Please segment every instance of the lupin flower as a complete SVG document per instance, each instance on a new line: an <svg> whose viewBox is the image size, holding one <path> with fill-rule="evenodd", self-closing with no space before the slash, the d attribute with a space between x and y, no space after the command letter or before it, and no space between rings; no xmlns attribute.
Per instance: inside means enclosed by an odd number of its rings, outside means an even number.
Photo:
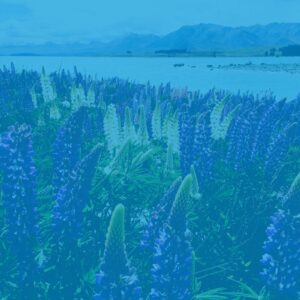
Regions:
<svg viewBox="0 0 300 300"><path fill-rule="evenodd" d="M68 177L67 183L59 190L55 199L55 205L52 212L53 238L52 242L53 248L53 262L55 265L55 273L52 279L51 286L51 294L51 298L59 299L64 296L70 299L76 295L76 292L80 286L82 271L81 266L78 261L82 255L82 251L79 246L80 239L84 237L84 209L88 202L88 197L93 176L97 165L97 161L101 150L100 146L96 146L75 168Z"/></svg>
<svg viewBox="0 0 300 300"><path fill-rule="evenodd" d="M274 120L276 120L276 115L279 110L280 112L280 104L279 102L275 102L273 103L264 105L266 106L265 110L258 123L254 137L253 144L251 151L251 157L250 155L251 160L256 159L254 158L259 157L261 159L265 158L267 148L269 145L272 136L272 132L274 129Z"/></svg>
<svg viewBox="0 0 300 300"><path fill-rule="evenodd" d="M40 78L40 82L42 89L43 98L45 103L51 102L55 100L56 97L54 88L51 81L50 77L46 74L44 68Z"/></svg>
<svg viewBox="0 0 300 300"><path fill-rule="evenodd" d="M32 87L30 91L30 93L32 101L33 107L34 109L38 108L38 106L37 95L34 87Z"/></svg>
<svg viewBox="0 0 300 300"><path fill-rule="evenodd" d="M7 227L8 241L11 248L11 252L16 256L19 279L18 283L20 291L24 292L34 288L34 277L37 271L37 266L35 260L35 253L33 249L36 245L38 238L38 217L36 199L36 168L33 159L32 135L31 130L26 124L19 126L11 126L6 133L3 134L0 139L0 166L3 170L3 200L5 212L5 222ZM28 299L26 295L24 295L24 299Z"/></svg>
<svg viewBox="0 0 300 300"><path fill-rule="evenodd" d="M219 101L214 107L211 113L210 118L211 130L211 134L212 138L216 140L220 138L220 139L224 139L226 135L228 129L233 116L232 112L230 113L223 119L222 118L223 111L225 106L230 99L230 96L226 96L223 100ZM233 110L234 114L235 110Z"/></svg>
<svg viewBox="0 0 300 300"><path fill-rule="evenodd" d="M179 137L180 145L180 162L182 173L182 174L187 175L193 162L193 152L190 150L193 148L194 136L194 123L193 119L188 112L189 111L184 111L184 112L180 114L179 122L180 126L179 125L180 131L180 139Z"/></svg>
<svg viewBox="0 0 300 300"><path fill-rule="evenodd" d="M178 114L175 112L174 114L170 115L167 121L166 136L167 140L167 144L168 146L171 145L172 147L173 153L179 153L179 129Z"/></svg>
<svg viewBox="0 0 300 300"><path fill-rule="evenodd" d="M50 107L50 109L49 116L51 120L59 120L61 117L61 113L60 113L58 105L54 102L53 102Z"/></svg>
<svg viewBox="0 0 300 300"><path fill-rule="evenodd" d="M160 229L158 237L155 242L154 251L153 264L151 272L152 274L152 288L148 298L151 300L167 300L171 299L188 300L192 299L193 277L194 272L193 267L193 251L191 245L191 234L186 225L186 219L187 207L192 191L192 176L188 174L183 181L175 197L168 220Z"/></svg>
<svg viewBox="0 0 300 300"><path fill-rule="evenodd" d="M261 260L263 268L261 274L264 281L271 290L282 295L283 298L285 294L295 296L300 289L300 234L299 236L300 228L300 224L299 217L297 218L288 211L280 209L271 217L271 224L268 226L266 231L267 239L264 243L263 248L265 252Z"/></svg>
<svg viewBox="0 0 300 300"><path fill-rule="evenodd" d="M163 123L161 129L161 133L162 137L166 140L167 144L168 145L172 145L173 151L173 153L179 153L179 143L180 145L179 138L180 135L179 130L179 122L178 113L176 112L173 113L172 110L170 103L167 103L167 104L164 111L165 111L163 119Z"/></svg>
<svg viewBox="0 0 300 300"><path fill-rule="evenodd" d="M298 174L294 180L288 192L283 200L283 205L284 209L279 209L271 218L271 222L266 231L267 239L265 242L263 247L265 252L261 260L263 267L262 276L267 285L273 290L283 296L295 297L296 293L300 291L300 228L299 207L300 175Z"/></svg>
<svg viewBox="0 0 300 300"><path fill-rule="evenodd" d="M117 149L121 146L121 136L119 120L116 110L115 106L111 103L107 108L107 110L105 114L103 122L105 139L106 139L107 145L109 151L112 156L116 153Z"/></svg>
<svg viewBox="0 0 300 300"><path fill-rule="evenodd" d="M226 137L229 129L234 118L241 106L239 105L238 105L226 115L220 124L220 125L216 133L215 139L221 139L225 140Z"/></svg>
<svg viewBox="0 0 300 300"><path fill-rule="evenodd" d="M146 116L144 107L142 104L139 109L139 121L138 136L138 143L142 145L144 145L148 144L149 140L149 136L148 132Z"/></svg>
<svg viewBox="0 0 300 300"><path fill-rule="evenodd" d="M174 202L173 202L168 221L170 225L176 232L180 233L181 232L185 232L187 223L186 216L188 208L188 205L192 195L193 183L193 176L189 173L184 179L181 184L176 194Z"/></svg>
<svg viewBox="0 0 300 300"><path fill-rule="evenodd" d="M91 86L88 91L86 99L86 106L90 107L94 107L95 106L95 102L96 98L95 91L93 87L94 86Z"/></svg>
<svg viewBox="0 0 300 300"><path fill-rule="evenodd" d="M168 102L166 103L162 103L165 105L161 107L162 119L162 137L166 139L167 139L168 131L169 122L172 116L172 108L170 103Z"/></svg>
<svg viewBox="0 0 300 300"><path fill-rule="evenodd" d="M125 110L125 117L123 131L124 140L128 140L135 141L136 139L136 133L134 125L132 121L131 111L129 107L126 107Z"/></svg>
<svg viewBox="0 0 300 300"><path fill-rule="evenodd" d="M257 114L256 109L251 103L247 103L242 106L236 118L234 119L228 135L227 136L228 145L228 149L226 157L227 162L231 164L236 170L244 166L244 164L250 160L250 156L253 140L252 142L253 137L257 124Z"/></svg>
<svg viewBox="0 0 300 300"><path fill-rule="evenodd" d="M165 172L173 172L174 168L173 150L172 144L169 144L167 148L167 155L166 159Z"/></svg>
<svg viewBox="0 0 300 300"><path fill-rule="evenodd" d="M72 114L66 122L58 132L54 143L53 150L53 160L54 164L53 177L53 181L54 197L60 188L66 184L69 175L75 167L80 159L80 150L81 138L83 131L84 120L86 119L86 108L82 107L79 110Z"/></svg>
<svg viewBox="0 0 300 300"><path fill-rule="evenodd" d="M208 113L203 113L205 114L200 115L198 119L196 124L193 143L192 147L192 151L189 150L192 156L191 160L197 174L200 180L200 184L202 185L208 182L211 178L212 174L212 170L214 159L212 148L212 140L210 136L211 134L211 130L208 123Z"/></svg>
<svg viewBox="0 0 300 300"><path fill-rule="evenodd" d="M160 103L158 99L156 102L155 108L152 115L152 138L155 140L161 140L162 136L162 129L161 112Z"/></svg>
<svg viewBox="0 0 300 300"><path fill-rule="evenodd" d="M160 200L150 217L144 229L143 230L141 242L141 248L146 249L153 250L155 240L158 235L160 230L162 226L166 221L170 212L172 205L179 187L182 182L182 177L178 177L172 184Z"/></svg>
<svg viewBox="0 0 300 300"><path fill-rule="evenodd" d="M104 255L100 269L100 273L96 275L96 293L93 299L96 300L142 300L142 291L135 271L128 260L125 245L125 238L124 219L125 209L122 204L117 205L112 214L106 238Z"/></svg>
<svg viewBox="0 0 300 300"><path fill-rule="evenodd" d="M86 99L85 92L82 86L80 84L78 87L74 86L71 87L71 90L70 97L72 108L75 112L77 110L82 106L84 106L85 100Z"/></svg>
<svg viewBox="0 0 300 300"><path fill-rule="evenodd" d="M299 206L298 202L300 193L300 172L295 178L290 187L287 193L283 198L282 204L285 209L279 209L271 218L271 223L266 230L267 238L264 244L265 253L261 261L264 268L261 274L262 274L264 280L269 287L283 295L295 295L295 293L300 291L300 284L299 280L300 276L300 240L299 233L300 229L299 210Z"/></svg>
<svg viewBox="0 0 300 300"><path fill-rule="evenodd" d="M101 146L98 145L85 157L82 160L69 175L67 179L67 183L59 189L56 199L56 203L53 210L53 222L55 233L59 243L59 241L67 242L69 240L76 240L80 235L83 223L83 211L86 205L92 179L96 169L97 163L101 150Z"/></svg>
<svg viewBox="0 0 300 300"><path fill-rule="evenodd" d="M275 172L275 174L276 174L280 166L287 154L293 137L292 132L292 131L295 126L295 124L291 124L293 125L288 125L283 131L277 134L273 138L267 150L266 160L265 165L266 174L268 178L272 178Z"/></svg>
<svg viewBox="0 0 300 300"><path fill-rule="evenodd" d="M195 199L199 199L201 196L199 192L199 185L197 175L194 167L192 164L190 171L190 173L192 177L192 181L191 196L195 198Z"/></svg>

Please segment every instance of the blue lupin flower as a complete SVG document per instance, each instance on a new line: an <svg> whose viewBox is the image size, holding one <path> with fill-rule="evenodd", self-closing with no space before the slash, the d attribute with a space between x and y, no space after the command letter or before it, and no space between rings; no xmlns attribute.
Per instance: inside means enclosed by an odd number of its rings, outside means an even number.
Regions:
<svg viewBox="0 0 300 300"><path fill-rule="evenodd" d="M32 134L29 126L25 125L10 126L7 131L0 137L0 166L3 171L3 200L5 212L5 223L7 227L7 238L11 251L16 256L20 290L24 292L33 289L35 277L37 272L37 266L35 260L36 253L33 249L37 244L39 235L38 230L38 216L36 200L36 169L33 158ZM34 294L30 293L28 296L24 296L24 299Z"/></svg>
<svg viewBox="0 0 300 300"><path fill-rule="evenodd" d="M74 168L80 159L80 149L81 137L83 132L83 128L84 122L86 118L86 107L81 107L74 113L73 113L62 127L57 134L56 139L54 143L53 156L54 167L53 174L53 184L54 196L58 193L59 189L65 185L67 181L68 177L70 173Z"/></svg>
<svg viewBox="0 0 300 300"><path fill-rule="evenodd" d="M247 103L242 106L240 111L236 117L233 121L232 127L230 128L227 140L228 140L228 149L226 157L227 162L233 166L237 170L243 168L249 160L250 153L252 149L253 138L253 134L255 130L257 122L256 121L256 116L257 114L255 105L252 103Z"/></svg>
<svg viewBox="0 0 300 300"><path fill-rule="evenodd" d="M193 118L188 112L188 108L185 108L185 112L184 110L180 115L179 120L179 128L180 132L179 136L180 150L180 164L182 172L183 175L189 174L188 173L193 162L193 154L191 150L193 146L194 138L194 122Z"/></svg>
<svg viewBox="0 0 300 300"><path fill-rule="evenodd" d="M272 178L273 175L277 173L278 169L286 156L288 152L293 136L292 131L294 127L295 129L295 124L291 124L293 125L288 125L283 131L277 134L272 139L267 150L266 160L265 165L266 174L268 178Z"/></svg>
<svg viewBox="0 0 300 300"><path fill-rule="evenodd" d="M57 194L56 203L53 209L53 221L55 236L59 239L57 242L61 241L66 242L69 240L76 240L80 235L82 231L83 219L83 211L88 201L88 197L92 181L96 168L101 149L101 146L98 145L85 157L82 160L69 175L67 179L67 183L61 187Z"/></svg>
<svg viewBox="0 0 300 300"><path fill-rule="evenodd" d="M251 154L251 158L252 160L258 157L262 160L264 158L266 153L266 149L269 145L272 134L275 127L274 124L274 120L278 120L276 116L281 107L284 102L274 102L275 103L265 104L266 108L259 121L257 125L256 131L254 136L252 149Z"/></svg>
<svg viewBox="0 0 300 300"><path fill-rule="evenodd" d="M266 231L267 239L264 243L263 248L265 252L262 257L261 261L263 268L261 274L264 281L269 287L277 293L290 295L294 292L295 296L300 287L300 234L299 236L300 228L300 224L299 219L292 215L290 212L280 208L271 218L271 222Z"/></svg>
<svg viewBox="0 0 300 300"><path fill-rule="evenodd" d="M88 198L92 180L96 168L99 155L101 150L100 146L96 146L75 168L69 175L67 179L67 183L59 189L55 199L55 205L52 212L53 237L52 244L53 246L51 263L55 265L55 273L51 278L51 288L49 292L49 297L57 299L64 297L70 298L75 297L77 291L80 286L82 271L81 266L78 261L84 253L79 244L80 239L83 238L84 228L84 209L88 202Z"/></svg>
<svg viewBox="0 0 300 300"><path fill-rule="evenodd" d="M201 184L205 184L212 176L212 171L214 155L213 156L212 146L211 131L209 125L209 114L205 113L198 118L196 125L195 132L192 149L188 150L192 153L192 161L195 167L196 172L198 177Z"/></svg>
<svg viewBox="0 0 300 300"><path fill-rule="evenodd" d="M182 181L181 176L174 181L170 187L163 196L153 211L149 219L149 220L144 228L142 233L141 246L144 249L153 250L155 240L159 233L159 231L164 223L166 222L174 200L179 187Z"/></svg>
<svg viewBox="0 0 300 300"><path fill-rule="evenodd" d="M188 202L191 196L193 179L191 175L187 175L183 181L177 193L167 222L163 225L155 242L154 250L153 265L151 270L152 278L152 288L148 298L151 300L166 300L170 299L189 300L192 298L193 266L193 251L191 245L191 234L186 225L186 215Z"/></svg>

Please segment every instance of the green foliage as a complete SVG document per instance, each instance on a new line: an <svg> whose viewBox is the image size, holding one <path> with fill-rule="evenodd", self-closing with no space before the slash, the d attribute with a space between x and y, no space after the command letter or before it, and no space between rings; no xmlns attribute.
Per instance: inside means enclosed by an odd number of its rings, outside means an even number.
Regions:
<svg viewBox="0 0 300 300"><path fill-rule="evenodd" d="M39 226L41 230L40 243L35 251L37 255L36 259L40 266L41 280L35 284L41 299L51 299L51 291L63 283L51 282L57 273L56 262L52 259L54 254L52 219L51 212L55 203L52 194L52 145L57 132L71 112L83 105L88 106L90 119L93 126L98 122L95 117L99 112L103 113L104 118L100 123L104 130L97 128L97 132L90 137L85 136L81 149L81 158L85 156L95 145L101 143L103 148L86 206L83 211L84 224L82 230L83 234L76 244L78 253L76 259L81 277L75 291L76 299L90 299L94 289L95 275L101 264L101 258L106 256L117 267L126 257L124 241L126 235L126 248L128 256L137 268L146 292L151 285L149 273L150 257L144 257L140 250L141 229L153 209L159 202L164 192L180 174L179 165L179 130L178 113L170 101L163 103L153 97L151 104L154 110L150 111L146 105L139 108L137 120L133 120L132 112L136 113L130 102L121 114L116 109L116 101L108 101L109 97L115 95L117 89L114 83L109 83L105 89L107 98L101 97L95 105L96 89L91 83L84 87L79 82L68 88L70 94L67 101L59 96L52 77L45 74L41 76L41 90L34 86L30 91L33 102L34 110L26 113L11 110L0 121L0 131L3 132L7 126L16 122L25 122L33 126L34 156L38 171L38 209L41 217ZM215 300L273 300L261 283L259 277L259 262L262 252L260 247L265 239L265 229L274 210L281 205L283 197L298 193L300 184L300 149L298 144L292 144L289 149L288 155L274 175L272 181L266 180L263 168L263 161L258 160L251 166L245 165L243 170L238 171L221 159L217 159L213 169L213 180L205 187L199 182L193 165L179 188L171 210L170 220L176 230L186 220L191 231L194 254L193 264L194 272L194 300L202 299ZM206 106L213 106L210 117L214 149L224 158L228 146L224 139L235 115L242 109L234 105L228 109L229 96L215 104L214 99L208 99ZM6 229L0 191L0 299L15 300L16 282L17 275L15 265L15 260L6 246L5 235ZM68 274L63 280L67 283L72 274ZM149 134L148 129L152 129L153 139ZM203 117L205 113L199 112L198 116ZM160 118L164 111L164 119ZM294 205L298 210L298 202Z"/></svg>

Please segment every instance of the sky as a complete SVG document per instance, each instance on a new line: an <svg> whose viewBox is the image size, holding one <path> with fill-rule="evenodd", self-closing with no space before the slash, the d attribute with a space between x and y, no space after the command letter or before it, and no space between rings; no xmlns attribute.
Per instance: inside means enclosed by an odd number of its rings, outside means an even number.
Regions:
<svg viewBox="0 0 300 300"><path fill-rule="evenodd" d="M0 0L0 45L25 44L29 43L36 44L51 42L57 43L74 42L106 41L130 33L163 35L177 29L182 26L203 23L211 23L229 26L237 26L259 24L265 24L275 22L300 22L300 0L105 0Z"/></svg>

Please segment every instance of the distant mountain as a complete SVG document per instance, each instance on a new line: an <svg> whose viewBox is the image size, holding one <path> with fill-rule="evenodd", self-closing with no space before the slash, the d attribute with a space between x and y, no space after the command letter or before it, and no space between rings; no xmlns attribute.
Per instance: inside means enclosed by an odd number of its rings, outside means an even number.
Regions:
<svg viewBox="0 0 300 300"><path fill-rule="evenodd" d="M61 45L50 43L39 45L11 46L0 47L0 55L66 55L70 56L89 55L111 55L136 54L152 54L156 52L162 53L166 51L171 51L178 48L182 52L217 51L228 51L240 49L276 48L291 45L300 44L300 23L273 23L268 25L259 25L239 27L230 27L211 24L202 24L191 26L185 26L164 36L130 34L130 35L116 39L108 43L94 42L83 44L78 43Z"/></svg>
<svg viewBox="0 0 300 300"><path fill-rule="evenodd" d="M156 43L155 47L158 48L170 49L175 48L183 48L190 51L213 50L229 50L251 48L259 48L280 47L300 43L300 24L286 23L275 23L267 25L258 25L246 27L230 27L208 24L203 24L192 26L185 26L176 31L169 34L163 37Z"/></svg>

